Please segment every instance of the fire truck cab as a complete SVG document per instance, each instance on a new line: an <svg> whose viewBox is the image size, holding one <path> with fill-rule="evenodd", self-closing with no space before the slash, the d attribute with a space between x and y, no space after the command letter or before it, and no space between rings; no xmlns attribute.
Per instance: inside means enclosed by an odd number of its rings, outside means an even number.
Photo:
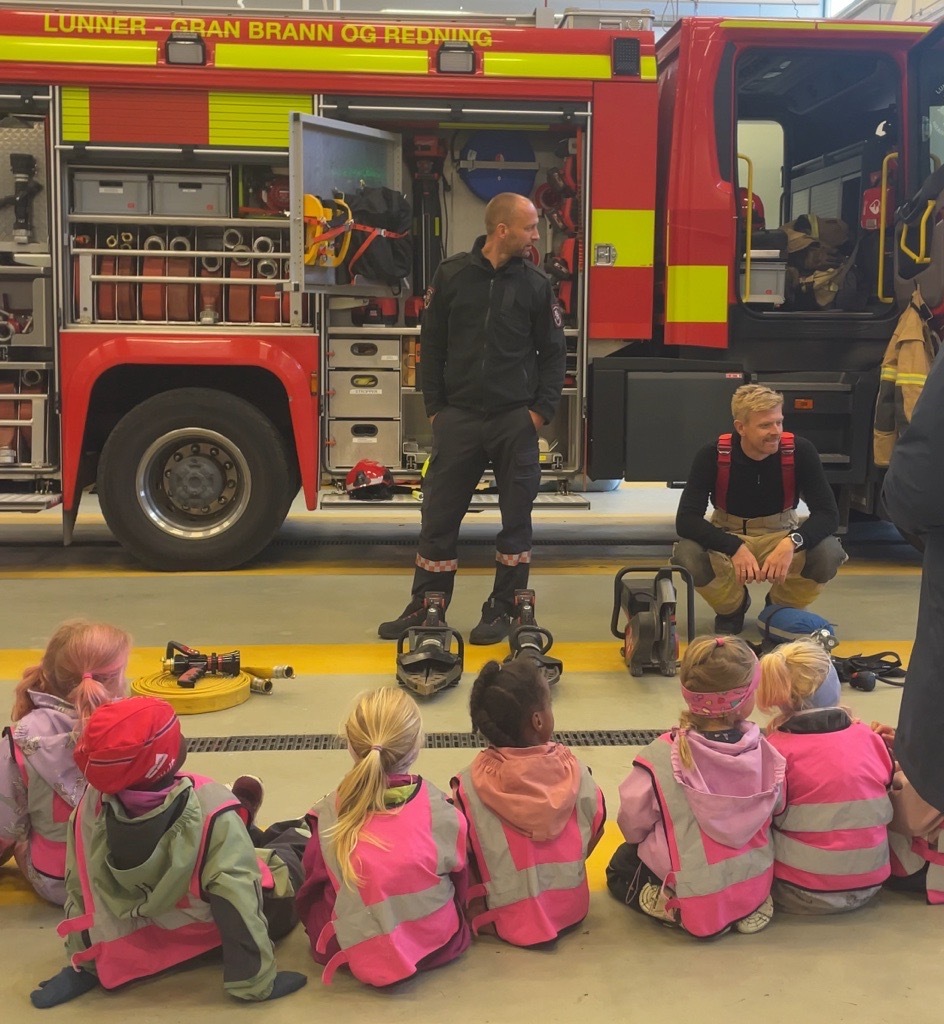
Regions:
<svg viewBox="0 0 944 1024"><path fill-rule="evenodd" d="M542 434L543 469L556 501L582 478L683 481L695 449L728 424L730 393L745 380L761 380L785 392L786 427L813 439L844 505L874 511L880 474L871 464L871 428L882 354L916 279L931 309L944 305L936 191L907 227L894 217L898 207L921 195L944 150L939 99L944 70L935 32L922 25L685 19L657 42L644 17L570 12L559 25L482 18L377 22L298 12L251 17L32 9L0 0L0 35L7 39L0 102L0 508L26 510L62 502L67 543L84 489L95 482L110 530L136 557L155 569L220 569L249 561L273 538L300 486L313 509L323 482L338 481L363 457L385 463L399 480L415 479L431 440L417 377L423 294L441 257L467 249L482 230L484 202L501 190L529 194L542 217L541 263L555 282L568 340L567 376L559 416ZM318 244L314 222L364 188L387 188L411 199L412 265L396 282L359 275L341 244Z"/></svg>

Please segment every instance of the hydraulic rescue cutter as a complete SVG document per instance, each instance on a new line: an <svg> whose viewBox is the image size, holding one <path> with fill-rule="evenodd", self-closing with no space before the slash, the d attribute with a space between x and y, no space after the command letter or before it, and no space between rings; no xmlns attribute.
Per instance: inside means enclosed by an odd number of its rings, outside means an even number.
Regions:
<svg viewBox="0 0 944 1024"><path fill-rule="evenodd" d="M528 589L515 591L514 603L515 607L514 622L509 636L510 652L504 661L509 662L521 657L529 658L537 663L549 685L557 683L562 673L563 667L561 660L548 656L548 652L554 643L553 637L549 630L538 625L535 620L535 591Z"/></svg>
<svg viewBox="0 0 944 1024"><path fill-rule="evenodd" d="M463 669L464 643L459 632L445 624L445 594L431 591L425 598L426 619L420 626L412 627L398 640L396 677L399 684L421 696L429 696L443 689L457 685L461 677ZM456 643L456 650L452 650L453 639Z"/></svg>
<svg viewBox="0 0 944 1024"><path fill-rule="evenodd" d="M677 572L684 581L687 589L687 625L689 643L694 637L694 588L690 573L682 567L664 566L657 570L650 583L633 585L625 578L633 574L651 573L651 567L625 567L616 574L614 585L614 602L610 628L614 636L625 642L621 651L631 675L637 677L649 672L657 672L670 677L677 675L679 660L679 644L676 619L677 593L672 578ZM625 624L620 629L619 622L621 612L625 613Z"/></svg>

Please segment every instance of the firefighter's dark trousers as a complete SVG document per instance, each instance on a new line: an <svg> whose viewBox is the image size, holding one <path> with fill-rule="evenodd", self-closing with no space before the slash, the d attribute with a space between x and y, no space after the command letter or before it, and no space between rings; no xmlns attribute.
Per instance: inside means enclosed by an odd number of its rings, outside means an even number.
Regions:
<svg viewBox="0 0 944 1024"><path fill-rule="evenodd" d="M460 525L475 489L488 465L492 466L498 490L502 526L496 540L496 574L491 596L505 613L513 609L514 590L527 588L532 538L532 506L540 484L538 437L527 407L496 414L481 414L447 406L434 418L432 451L423 484L422 523L412 592L414 602L421 603L425 592L443 591L449 601L458 567L457 546Z"/></svg>

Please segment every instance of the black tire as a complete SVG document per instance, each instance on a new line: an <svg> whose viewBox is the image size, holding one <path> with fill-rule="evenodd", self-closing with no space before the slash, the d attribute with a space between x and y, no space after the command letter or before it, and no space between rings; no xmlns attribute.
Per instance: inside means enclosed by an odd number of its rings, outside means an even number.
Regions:
<svg viewBox="0 0 944 1024"><path fill-rule="evenodd" d="M137 558L154 570L226 570L243 564L259 553L272 539L284 519L292 499L292 475L286 456L286 445L271 421L246 400L223 392L200 388L184 388L156 395L127 412L108 437L99 462L97 485L103 517L118 540Z"/></svg>

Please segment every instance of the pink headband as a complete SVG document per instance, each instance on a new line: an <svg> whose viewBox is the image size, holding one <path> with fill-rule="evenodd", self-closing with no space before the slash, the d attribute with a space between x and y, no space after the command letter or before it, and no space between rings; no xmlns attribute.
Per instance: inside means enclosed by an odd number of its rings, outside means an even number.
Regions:
<svg viewBox="0 0 944 1024"><path fill-rule="evenodd" d="M703 717L722 717L738 709L754 694L758 687L761 675L759 662L757 662L751 680L746 684L723 692L703 693L689 690L682 684L681 691L691 713Z"/></svg>

